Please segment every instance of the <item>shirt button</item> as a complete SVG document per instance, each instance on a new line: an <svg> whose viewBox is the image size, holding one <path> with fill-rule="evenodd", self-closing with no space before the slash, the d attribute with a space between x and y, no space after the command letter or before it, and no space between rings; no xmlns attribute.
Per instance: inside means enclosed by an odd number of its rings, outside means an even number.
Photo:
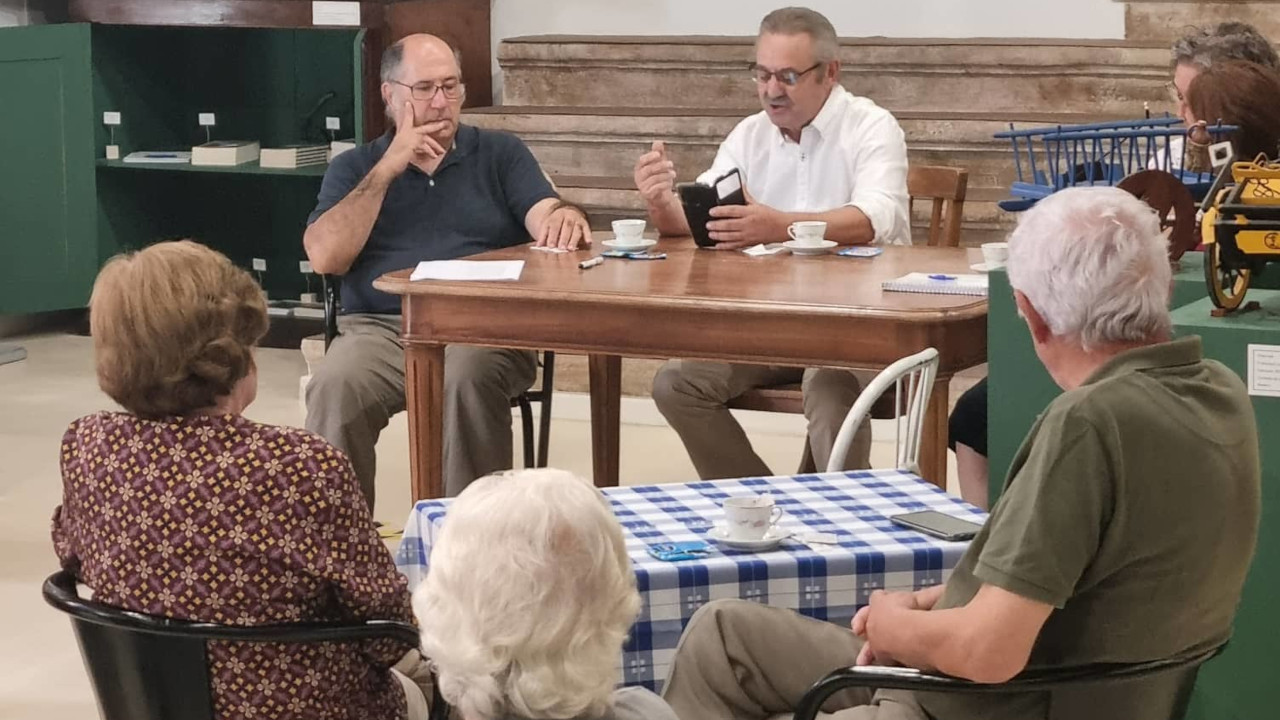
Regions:
<svg viewBox="0 0 1280 720"><path fill-rule="evenodd" d="M434 188L435 184L434 180L429 180L429 186Z"/></svg>

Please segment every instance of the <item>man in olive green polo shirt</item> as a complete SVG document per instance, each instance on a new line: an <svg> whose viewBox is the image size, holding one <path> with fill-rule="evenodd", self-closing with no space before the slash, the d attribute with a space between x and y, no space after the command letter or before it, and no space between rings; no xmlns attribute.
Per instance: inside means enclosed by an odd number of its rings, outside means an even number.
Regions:
<svg viewBox="0 0 1280 720"><path fill-rule="evenodd" d="M899 664L988 683L1007 681L1022 671L1193 656L1226 640L1255 547L1260 499L1258 436L1251 404L1241 380L1216 361L1204 360L1198 337L1172 340L1167 302L1171 278L1164 237L1150 208L1123 191L1106 187L1058 192L1025 214L1010 240L1009 279L1041 361L1065 392L1049 406L1029 434L1010 469L1004 493L946 585L912 593L874 593L848 629L756 603L728 601L707 604L690 620L663 693L682 720L766 718L791 711L811 684L832 669L853 664ZM949 696L886 691L838 696L826 709L842 720L1014 720L1046 719L1052 703L1058 716L1142 720L1159 716L1181 678L1159 677L1114 689L1020 695ZM1085 703L1065 714L1063 705Z"/></svg>

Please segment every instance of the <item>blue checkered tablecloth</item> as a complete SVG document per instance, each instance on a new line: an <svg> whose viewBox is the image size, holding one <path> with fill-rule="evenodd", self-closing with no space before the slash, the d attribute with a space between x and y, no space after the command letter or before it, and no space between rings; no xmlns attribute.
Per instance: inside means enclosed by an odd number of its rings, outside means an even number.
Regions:
<svg viewBox="0 0 1280 720"><path fill-rule="evenodd" d="M684 627L696 609L714 599L739 598L790 609L807 616L846 625L875 589L914 590L943 583L968 544L942 541L892 524L887 518L899 513L933 509L982 523L986 514L911 474L895 470L851 472L613 488L603 490L624 530L642 601L641 614L621 655L624 683L659 690ZM796 532L817 531L837 534L839 545L806 545L792 538L773 551L757 553L736 551L714 545L708 557L675 563L656 560L646 552L650 543L704 539L706 532L723 519L722 502L726 497L770 492L785 513L778 526ZM410 515L394 560L413 588L426 576L431 544L447 511L449 500L419 501Z"/></svg>

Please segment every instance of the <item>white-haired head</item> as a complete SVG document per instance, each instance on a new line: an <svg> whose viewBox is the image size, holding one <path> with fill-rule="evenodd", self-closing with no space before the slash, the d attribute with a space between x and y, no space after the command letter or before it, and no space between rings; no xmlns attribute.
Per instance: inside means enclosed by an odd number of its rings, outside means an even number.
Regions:
<svg viewBox="0 0 1280 720"><path fill-rule="evenodd" d="M1117 188L1072 188L1050 195L1024 214L1009 240L1008 277L1013 289L1020 291L1038 312L1054 337L1074 339L1086 352L1108 344L1149 342L1166 339L1172 331L1168 306L1172 275L1167 254L1168 243L1153 209L1132 195Z"/></svg>
<svg viewBox="0 0 1280 720"><path fill-rule="evenodd" d="M489 720L511 716L555 720L606 714L619 676L617 665L622 644L639 611L640 601L621 529L602 494L590 484L568 472L550 469L517 471L481 478L469 486L449 508L441 533L431 552L428 575L413 597L413 606L422 629L423 651L435 665L442 695L469 720Z"/></svg>

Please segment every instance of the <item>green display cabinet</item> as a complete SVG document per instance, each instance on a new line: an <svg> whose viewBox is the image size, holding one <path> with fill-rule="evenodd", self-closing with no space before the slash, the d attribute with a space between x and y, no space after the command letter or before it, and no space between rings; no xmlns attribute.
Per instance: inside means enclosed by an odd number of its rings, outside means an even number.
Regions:
<svg viewBox="0 0 1280 720"><path fill-rule="evenodd" d="M1272 377L1280 380L1280 371L1271 364L1259 361L1253 369L1258 387L1250 389L1260 435L1262 482L1262 514L1257 549L1235 622L1235 633L1225 653L1205 666L1201 672L1188 718L1192 720L1253 720L1276 717L1275 683L1277 662L1276 654L1280 641L1280 618L1275 609L1280 596L1280 445L1271 437L1280 427L1280 398L1258 394L1280 389L1267 388ZM1211 317L1212 303L1206 298L1183 306L1172 313L1176 336L1200 335L1206 357L1220 361L1249 383L1251 346L1267 346L1280 352L1280 291L1250 290L1247 299L1260 302L1263 308L1223 318ZM1263 357L1268 348L1256 348Z"/></svg>
<svg viewBox="0 0 1280 720"><path fill-rule="evenodd" d="M297 300L300 292L320 292L319 279L304 276L298 263L305 258L301 239L327 166L287 170L261 169L256 162L231 168L129 163L105 159L105 147L114 141L123 156L138 150L186 150L206 140L196 115L215 112L214 139L258 140L264 148L304 142L328 143L325 117L339 117L344 137L364 137L366 30L362 28L192 27L68 23L0 29L0 95L6 102L0 117L0 288L0 316L85 307L97 269L112 255L165 239L193 238L220 250L247 269L256 257L267 261L267 271L257 276L272 297ZM103 124L103 112L120 112L123 123L113 131Z"/></svg>

